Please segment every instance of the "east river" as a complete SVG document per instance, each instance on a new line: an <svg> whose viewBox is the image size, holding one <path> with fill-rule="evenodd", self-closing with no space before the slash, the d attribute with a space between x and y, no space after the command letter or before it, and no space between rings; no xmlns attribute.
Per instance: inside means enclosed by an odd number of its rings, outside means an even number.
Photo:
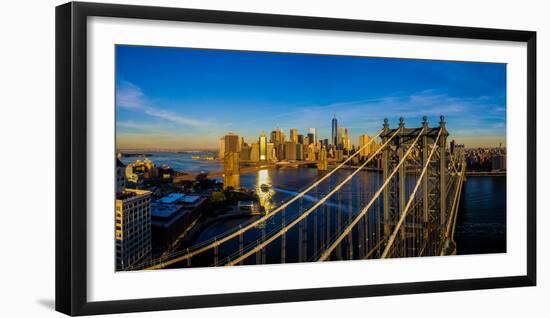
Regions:
<svg viewBox="0 0 550 318"><path fill-rule="evenodd" d="M467 177L464 187L457 222L455 237L458 254L501 253L506 252L506 177ZM313 260L335 237L369 200L382 183L381 172L361 171L339 191L307 218L307 222L295 227L287 233L284 262L292 262ZM281 169L260 170L255 173L241 175L241 186L256 191L262 204L267 210L271 210L306 188L320 176L316 168L289 168ZM264 236L268 237L279 230L283 223L287 224L331 190L353 171L348 169L341 169L309 193L289 206L285 211L271 218L264 224L246 233L243 238L243 247L252 246ZM381 203L377 201L369 211L366 218L358 224L359 230L352 231L352 243L344 240L341 248L336 250L335 259L362 258L379 239L381 232L379 222L381 214ZM223 168L219 161L192 160L191 155L209 155L203 153L152 153L149 158L157 165L167 164L176 170L192 173L218 171ZM231 231L252 221L252 216L241 218L227 218L212 222L205 226L193 237L191 245L204 243L215 237ZM278 239L268 246L264 255L251 256L243 263L253 264L259 261L263 263L280 263L282 258L282 241ZM218 259L221 263L226 256L234 257L239 249L239 241L235 238L219 247ZM206 252L203 256L193 261L208 265L214 255ZM128 156L121 159L126 164L134 162L138 156ZM357 241L364 242L361 246Z"/></svg>

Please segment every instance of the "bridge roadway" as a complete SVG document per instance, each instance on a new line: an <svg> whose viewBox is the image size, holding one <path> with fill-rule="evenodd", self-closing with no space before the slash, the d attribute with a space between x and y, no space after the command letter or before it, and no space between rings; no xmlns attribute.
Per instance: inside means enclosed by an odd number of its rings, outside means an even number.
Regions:
<svg viewBox="0 0 550 318"><path fill-rule="evenodd" d="M259 164L252 166L245 166L240 168L240 175L254 173L262 169L270 169L288 167L302 166L307 165L316 165L319 161L295 161L291 162L283 161L285 162L267 163L263 164ZM180 174L173 177L173 184L181 181L191 181L195 180L198 174ZM224 171L216 171L214 172L210 172L206 174L206 178L210 178L223 177ZM329 163L335 160L328 160Z"/></svg>

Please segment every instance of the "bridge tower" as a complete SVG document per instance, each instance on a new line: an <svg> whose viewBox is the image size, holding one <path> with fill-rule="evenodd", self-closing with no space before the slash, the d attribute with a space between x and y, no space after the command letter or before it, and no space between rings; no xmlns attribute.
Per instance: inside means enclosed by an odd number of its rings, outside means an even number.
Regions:
<svg viewBox="0 0 550 318"><path fill-rule="evenodd" d="M317 165L318 170L321 171L326 171L328 168L328 161L326 149L325 147L322 147L319 153L319 162Z"/></svg>
<svg viewBox="0 0 550 318"><path fill-rule="evenodd" d="M405 160L387 186L382 195L383 205L383 230L384 236L388 236L393 232L396 225L405 208L408 198L418 180L424 165L428 165L427 173L421 182L420 191L407 216L399 234L399 243L394 256L401 257L427 255L436 255L442 240L448 215L447 198L448 163L446 142L448 134L443 116L440 117L439 127L430 127L426 116L424 116L421 127L411 128L405 127L404 119L400 117L398 128L390 129L387 118L385 119L381 136L383 145L394 133L398 133L386 146L382 151L382 167L383 179L386 180L397 166L416 139L419 138L411 153ZM439 147L428 163L429 152L430 153L436 142Z"/></svg>
<svg viewBox="0 0 550 318"><path fill-rule="evenodd" d="M224 166L223 185L224 189L230 188L236 189L240 188L240 174L239 153L237 152L225 152L224 157Z"/></svg>

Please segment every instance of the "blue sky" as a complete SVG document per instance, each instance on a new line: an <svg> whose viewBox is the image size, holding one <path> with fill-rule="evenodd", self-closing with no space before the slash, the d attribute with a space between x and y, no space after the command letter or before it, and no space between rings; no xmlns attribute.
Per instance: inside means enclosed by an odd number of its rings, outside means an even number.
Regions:
<svg viewBox="0 0 550 318"><path fill-rule="evenodd" d="M250 142L256 140L263 129L268 133L279 126L288 134L291 127L306 135L310 127L317 128L320 138L330 138L331 119L335 114L341 125L349 128L352 143L356 144L359 134L375 135L386 116L394 127L401 115L408 127L419 126L423 115L428 116L431 125L437 125L440 115L445 115L450 136L468 147L505 145L506 101L506 64L500 64L319 55L151 47L118 45L116 49L116 117L117 147L123 149L216 149L218 139L228 131L235 132Z"/></svg>

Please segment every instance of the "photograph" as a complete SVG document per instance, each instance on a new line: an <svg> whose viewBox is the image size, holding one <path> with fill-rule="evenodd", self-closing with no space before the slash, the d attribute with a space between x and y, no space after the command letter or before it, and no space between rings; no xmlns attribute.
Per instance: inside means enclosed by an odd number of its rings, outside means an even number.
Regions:
<svg viewBox="0 0 550 318"><path fill-rule="evenodd" d="M507 194L506 190L507 152L507 64L493 62L415 59L377 56L363 56L130 45L116 44L115 49L115 147L113 155L115 212L114 232L115 248L114 271L129 271L336 261L353 261L433 256L438 257L507 252Z"/></svg>

